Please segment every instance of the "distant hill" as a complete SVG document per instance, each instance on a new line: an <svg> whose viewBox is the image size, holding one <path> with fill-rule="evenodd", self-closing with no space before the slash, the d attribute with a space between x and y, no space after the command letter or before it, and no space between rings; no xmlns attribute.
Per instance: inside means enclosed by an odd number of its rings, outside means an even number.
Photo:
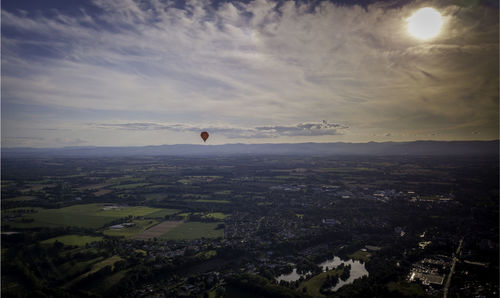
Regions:
<svg viewBox="0 0 500 298"><path fill-rule="evenodd" d="M132 147L75 147L53 148L2 148L2 158L25 157L72 157L151 156L171 155L184 156L197 156L208 155L212 156L233 155L325 155L375 155L379 156L388 155L432 155L436 156L481 155L499 156L499 140L493 141L430 141L394 142L344 143L307 143L285 144L236 144L214 145L192 145L188 144Z"/></svg>

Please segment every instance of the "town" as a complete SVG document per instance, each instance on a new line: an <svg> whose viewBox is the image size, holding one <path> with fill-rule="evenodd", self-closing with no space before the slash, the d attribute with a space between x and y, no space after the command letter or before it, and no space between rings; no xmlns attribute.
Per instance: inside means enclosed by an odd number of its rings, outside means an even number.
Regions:
<svg viewBox="0 0 500 298"><path fill-rule="evenodd" d="M498 296L498 159L485 157L345 157L258 156L199 157L63 158L2 159L2 294L8 297L35 295L58 297L110 296L123 297L368 297Z"/></svg>

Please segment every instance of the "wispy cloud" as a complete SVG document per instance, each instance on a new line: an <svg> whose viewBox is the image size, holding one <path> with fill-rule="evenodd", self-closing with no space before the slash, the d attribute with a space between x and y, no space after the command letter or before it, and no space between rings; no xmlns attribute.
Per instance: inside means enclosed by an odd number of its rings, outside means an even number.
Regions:
<svg viewBox="0 0 500 298"><path fill-rule="evenodd" d="M460 7L449 2L433 2L417 1L402 5L375 3L366 6L338 5L328 1L309 3L291 1L281 2L258 0L247 2L225 2L215 5L208 1L190 0L181 8L170 2L152 0L142 1L95 0L75 12L60 10L25 12L2 9L2 102L8 105L26 105L101 111L108 113L99 121L106 123L123 121L120 113L154 114L156 118L138 117L122 122L131 124L128 129L139 129L141 123L166 121L184 123L228 123L231 129L241 128L238 132L224 134L229 138L244 136L267 137L345 135L355 141L370 140L369 136L390 131L396 136L420 130L422 125L444 130L451 127L475 125L472 129L487 138L498 134L498 10L483 6ZM423 42L413 39L406 31L406 20L415 9L430 4L442 12L445 22L442 34L434 40ZM349 131L341 127L320 128L282 125L286 123L312 123L318 119L332 119L349 125ZM455 130L448 138L469 137L472 132ZM66 119L53 125L65 126ZM156 130L176 130L159 126Z"/></svg>
<svg viewBox="0 0 500 298"><path fill-rule="evenodd" d="M325 119L321 122L313 123L300 123L295 125L281 126L265 126L249 128L236 127L228 125L222 126L195 126L183 124L144 123L108 123L90 124L90 126L100 129L112 129L136 131L145 131L166 130L180 132L200 132L206 130L211 133L220 134L228 138L276 138L282 136L325 136L342 135L349 126L333 123L328 123Z"/></svg>

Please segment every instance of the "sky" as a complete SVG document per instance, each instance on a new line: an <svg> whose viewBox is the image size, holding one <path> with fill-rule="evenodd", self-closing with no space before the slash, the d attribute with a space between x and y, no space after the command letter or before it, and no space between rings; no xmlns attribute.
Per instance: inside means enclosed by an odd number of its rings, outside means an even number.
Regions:
<svg viewBox="0 0 500 298"><path fill-rule="evenodd" d="M499 138L499 10L497 1L456 0L452 1L233 1L94 0L90 1L62 0L4 0L1 4L1 142L2 147L131 146L174 144L201 144L200 131L207 131L211 134L206 144L251 143L345 142L437 140L490 140ZM442 15L443 26L436 37L424 40L412 36L408 30L408 21L414 12L423 7L432 7Z"/></svg>

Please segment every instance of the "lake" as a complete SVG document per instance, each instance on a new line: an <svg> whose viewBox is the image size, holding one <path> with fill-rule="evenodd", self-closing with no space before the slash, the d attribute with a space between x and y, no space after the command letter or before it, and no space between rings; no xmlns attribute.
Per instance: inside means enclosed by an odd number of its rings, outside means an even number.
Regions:
<svg viewBox="0 0 500 298"><path fill-rule="evenodd" d="M369 274L365 267L365 264L357 260L353 260L351 259L347 260L343 260L336 256L332 259L329 259L317 265L322 268L323 272L325 272L327 267L330 270L335 268L343 263L346 266L351 265L350 277L345 281L339 280L338 284L332 288L333 292L337 290L344 285L352 283L353 281L364 276L368 276ZM298 280L301 276L305 277L306 274L298 274L295 267L292 272L287 274L282 274L275 279L279 282L282 280L289 282Z"/></svg>

